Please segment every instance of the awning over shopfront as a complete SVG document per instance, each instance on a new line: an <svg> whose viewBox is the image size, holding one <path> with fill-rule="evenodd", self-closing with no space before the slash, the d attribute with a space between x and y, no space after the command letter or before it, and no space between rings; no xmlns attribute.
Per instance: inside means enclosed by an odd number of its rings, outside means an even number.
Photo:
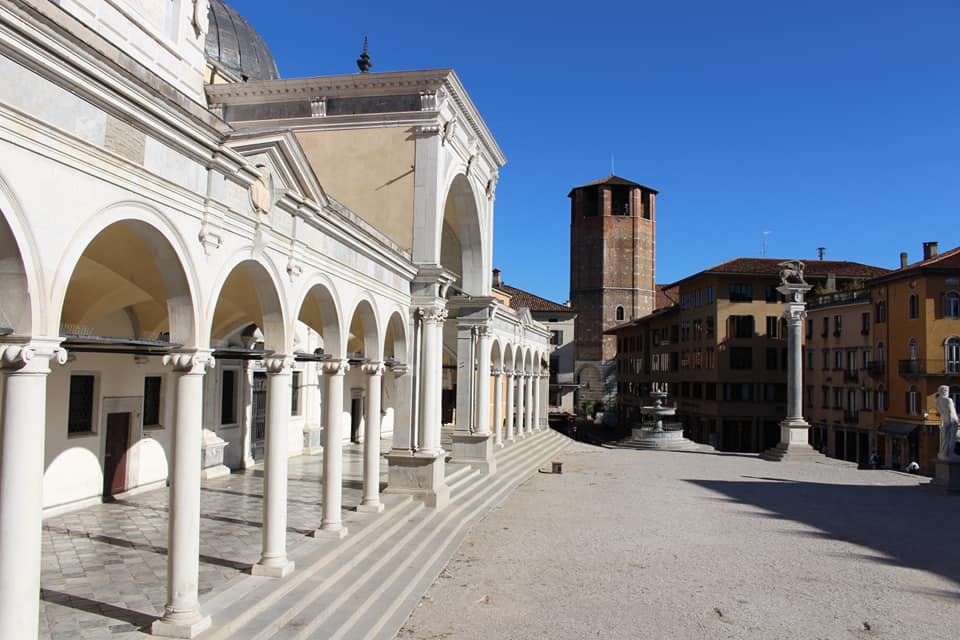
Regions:
<svg viewBox="0 0 960 640"><path fill-rule="evenodd" d="M918 424L914 423L888 421L879 426L879 432L896 437L906 438L917 428Z"/></svg>

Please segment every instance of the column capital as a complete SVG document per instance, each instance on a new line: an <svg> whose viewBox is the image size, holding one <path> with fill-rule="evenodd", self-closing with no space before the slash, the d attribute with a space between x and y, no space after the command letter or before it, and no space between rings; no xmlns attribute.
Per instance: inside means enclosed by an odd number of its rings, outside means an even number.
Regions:
<svg viewBox="0 0 960 640"><path fill-rule="evenodd" d="M330 360L322 363L320 367L324 375L341 376L345 375L350 370L350 366L348 360Z"/></svg>
<svg viewBox="0 0 960 640"><path fill-rule="evenodd" d="M280 374L289 373L292 368L295 359L291 356L279 354L274 354L263 359L264 368L266 369L268 374Z"/></svg>
<svg viewBox="0 0 960 640"><path fill-rule="evenodd" d="M438 303L431 305L418 307L417 312L425 322L432 323L441 323L445 321L448 315L448 311L446 308L445 304Z"/></svg>
<svg viewBox="0 0 960 640"><path fill-rule="evenodd" d="M212 351L207 349L189 349L169 353L163 356L162 362L166 366L170 366L175 371L180 373L203 374L207 368L212 368L215 362L212 356Z"/></svg>
<svg viewBox="0 0 960 640"><path fill-rule="evenodd" d="M361 371L365 374L371 376L382 376L386 368L383 362L368 362L361 365Z"/></svg>
<svg viewBox="0 0 960 640"><path fill-rule="evenodd" d="M490 373L491 373L492 376L496 377L500 377L504 374L504 370L500 369L492 369Z"/></svg>
<svg viewBox="0 0 960 640"><path fill-rule="evenodd" d="M27 340L21 341L0 343L0 369L9 372L22 371L26 373L40 373L49 371L48 366L50 360L54 359L60 364L65 364L67 360L67 351L60 346L62 338L33 337Z"/></svg>
<svg viewBox="0 0 960 640"><path fill-rule="evenodd" d="M487 325L474 325L473 330L478 337L489 337L493 334L491 328Z"/></svg>
<svg viewBox="0 0 960 640"><path fill-rule="evenodd" d="M405 363L395 363L386 367L396 376L400 376L404 375L409 372L409 366Z"/></svg>

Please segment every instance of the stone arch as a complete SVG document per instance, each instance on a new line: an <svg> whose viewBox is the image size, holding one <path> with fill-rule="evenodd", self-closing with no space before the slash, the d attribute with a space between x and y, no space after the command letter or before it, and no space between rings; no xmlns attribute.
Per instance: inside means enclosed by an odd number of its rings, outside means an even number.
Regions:
<svg viewBox="0 0 960 640"><path fill-rule="evenodd" d="M44 289L44 281L37 257L36 243L28 232L28 227L22 208L4 179L0 174L0 290L4 291L0 304L0 326L10 329L17 335L29 336L42 329L41 318L45 311L44 305L47 298ZM49 335L57 334L47 329Z"/></svg>
<svg viewBox="0 0 960 640"><path fill-rule="evenodd" d="M297 319L319 333L322 337L324 353L328 354L336 358L343 358L346 354L346 341L344 337L342 328L344 324L341 320L341 305L334 285L325 279L318 279L308 284L297 306Z"/></svg>
<svg viewBox="0 0 960 640"><path fill-rule="evenodd" d="M502 358L503 368L511 371L515 369L515 351L512 344L510 342L506 342L503 347Z"/></svg>
<svg viewBox="0 0 960 640"><path fill-rule="evenodd" d="M140 339L156 339L166 332L170 341L190 345L198 344L198 307L195 296L195 276L185 245L170 223L157 211L136 203L121 203L105 209L80 229L63 255L53 289L55 333L92 333L99 335Z"/></svg>
<svg viewBox="0 0 960 640"><path fill-rule="evenodd" d="M383 353L384 358L392 358L406 364L408 356L407 351L407 341L406 330L407 326L403 316L400 312L395 310L390 315L384 330Z"/></svg>
<svg viewBox="0 0 960 640"><path fill-rule="evenodd" d="M373 361L378 361L382 359L382 343L380 339L380 326L375 307L365 295L358 300L351 315L347 338L347 353L352 356L361 355Z"/></svg>
<svg viewBox="0 0 960 640"><path fill-rule="evenodd" d="M440 264L459 275L455 285L471 295L486 295L490 288L490 270L488 266L487 247L481 222L482 208L475 191L466 175L459 173L452 177L442 202L442 214L436 230L435 242L439 250Z"/></svg>
<svg viewBox="0 0 960 640"><path fill-rule="evenodd" d="M499 339L494 338L491 343L490 357L492 368L497 369L502 369L504 360L503 355L503 350Z"/></svg>
<svg viewBox="0 0 960 640"><path fill-rule="evenodd" d="M229 262L212 289L215 293L211 298L208 316L208 338L210 342L234 333L238 329L251 323L259 327L263 335L264 348L280 354L288 354L291 349L292 337L286 328L283 291L275 268L271 263L248 257L248 251L243 251L237 260Z"/></svg>

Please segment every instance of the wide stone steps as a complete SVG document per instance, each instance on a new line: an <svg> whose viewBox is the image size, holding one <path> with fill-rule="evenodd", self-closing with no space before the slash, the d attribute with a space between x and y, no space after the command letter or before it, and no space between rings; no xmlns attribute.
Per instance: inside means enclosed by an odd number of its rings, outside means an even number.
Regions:
<svg viewBox="0 0 960 640"><path fill-rule="evenodd" d="M451 504L438 512L407 496L383 494L386 511L381 514L351 514L344 520L351 533L342 540L321 539L297 546L291 556L297 564L295 573L281 580L246 576L203 606L213 618L213 628L200 636L204 640L244 640L328 638L393 638L423 593L435 579L469 529L470 524L501 501L515 486L571 441L548 429L497 452L498 473L488 478L466 464L447 464L447 482L451 489Z"/></svg>

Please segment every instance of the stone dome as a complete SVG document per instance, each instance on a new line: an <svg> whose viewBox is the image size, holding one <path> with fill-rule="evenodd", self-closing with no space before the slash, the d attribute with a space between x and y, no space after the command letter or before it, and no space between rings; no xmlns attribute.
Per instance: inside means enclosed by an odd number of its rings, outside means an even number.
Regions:
<svg viewBox="0 0 960 640"><path fill-rule="evenodd" d="M275 61L261 36L254 30L248 22L223 0L210 0L209 26L205 42L205 52L209 62L235 76L241 81L254 81L279 79L280 75Z"/></svg>

